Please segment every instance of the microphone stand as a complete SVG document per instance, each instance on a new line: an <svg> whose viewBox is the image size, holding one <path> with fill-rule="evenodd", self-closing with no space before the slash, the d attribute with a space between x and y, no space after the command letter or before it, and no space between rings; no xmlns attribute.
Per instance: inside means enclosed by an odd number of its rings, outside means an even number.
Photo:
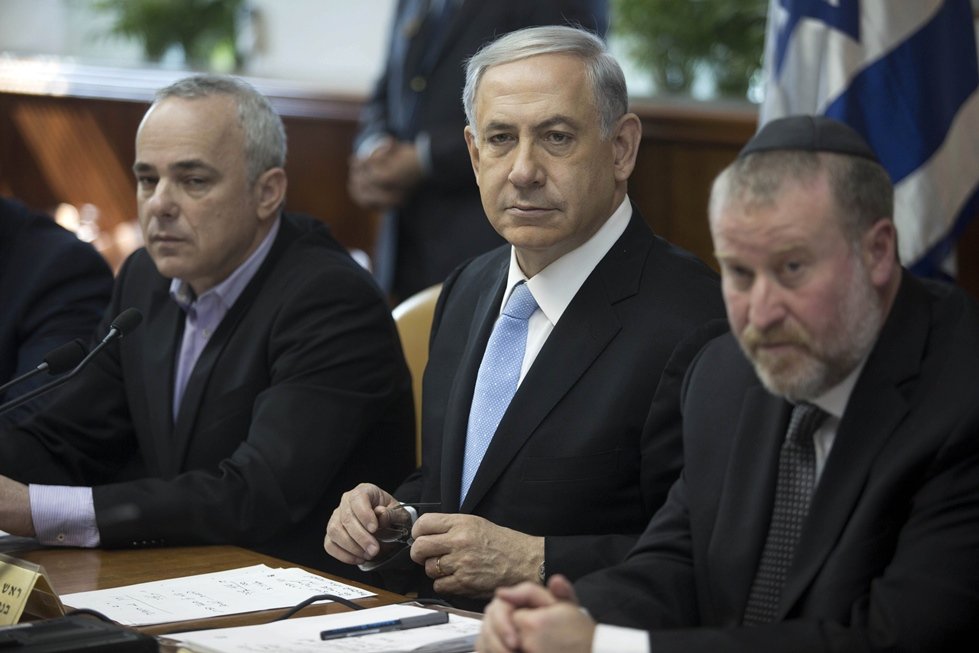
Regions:
<svg viewBox="0 0 979 653"><path fill-rule="evenodd" d="M109 332L98 345L91 350L72 370L60 377L27 393L0 405L0 415L5 413L63 384L78 374L88 363L94 357L112 341L123 336L125 332L129 331L141 321L142 315L134 307L125 311L116 318L111 325Z"/></svg>

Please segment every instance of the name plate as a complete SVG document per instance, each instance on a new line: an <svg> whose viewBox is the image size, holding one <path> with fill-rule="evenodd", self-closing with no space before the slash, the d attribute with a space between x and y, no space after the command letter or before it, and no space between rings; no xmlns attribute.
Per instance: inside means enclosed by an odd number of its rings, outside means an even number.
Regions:
<svg viewBox="0 0 979 653"><path fill-rule="evenodd" d="M64 608L59 598L52 588L43 566L0 554L0 625L10 625L18 623L23 613L38 618L50 618L64 615Z"/></svg>

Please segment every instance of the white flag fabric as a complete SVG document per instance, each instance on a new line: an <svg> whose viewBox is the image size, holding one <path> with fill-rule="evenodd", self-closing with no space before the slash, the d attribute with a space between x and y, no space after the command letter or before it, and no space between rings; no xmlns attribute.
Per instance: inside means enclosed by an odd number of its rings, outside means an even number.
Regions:
<svg viewBox="0 0 979 653"><path fill-rule="evenodd" d="M895 221L898 229L901 260L917 274L939 277L960 233L979 210L979 67L972 11L969 0L770 0L765 52L765 95L759 123L790 114L822 114L844 121L861 133L878 155L895 184Z"/></svg>

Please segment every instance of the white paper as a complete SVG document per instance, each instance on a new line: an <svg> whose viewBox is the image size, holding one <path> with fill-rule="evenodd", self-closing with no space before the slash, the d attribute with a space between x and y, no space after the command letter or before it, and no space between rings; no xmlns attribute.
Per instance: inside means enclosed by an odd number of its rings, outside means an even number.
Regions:
<svg viewBox="0 0 979 653"><path fill-rule="evenodd" d="M318 576L298 568L271 568L265 565L256 565L251 567L131 585L115 588L67 594L61 597L63 603L74 608L86 608L95 610L122 624L140 626L291 607L317 594L332 594L351 600L373 596L369 591Z"/></svg>
<svg viewBox="0 0 979 653"><path fill-rule="evenodd" d="M450 621L446 624L323 641L319 634L325 630L384 621L427 613L425 608L402 605L389 605L370 609L303 618L295 618L259 625L189 632L169 636L185 648L198 653L300 653L328 651L332 653L385 653L406 652L423 645L478 633L481 622L477 619L450 614Z"/></svg>

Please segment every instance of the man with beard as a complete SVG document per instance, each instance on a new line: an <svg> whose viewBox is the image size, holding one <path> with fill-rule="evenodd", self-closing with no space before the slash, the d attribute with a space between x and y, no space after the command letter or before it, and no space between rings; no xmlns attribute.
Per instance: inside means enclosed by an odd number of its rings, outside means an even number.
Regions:
<svg viewBox="0 0 979 653"><path fill-rule="evenodd" d="M565 578L552 578L547 589L527 584L501 590L487 610L480 651L872 651L972 651L979 632L979 316L975 303L955 288L911 278L898 264L891 181L864 140L851 128L825 117L795 116L768 123L713 184L709 219L732 333L715 339L698 354L683 383L684 472L624 563L582 578L573 589Z"/></svg>

